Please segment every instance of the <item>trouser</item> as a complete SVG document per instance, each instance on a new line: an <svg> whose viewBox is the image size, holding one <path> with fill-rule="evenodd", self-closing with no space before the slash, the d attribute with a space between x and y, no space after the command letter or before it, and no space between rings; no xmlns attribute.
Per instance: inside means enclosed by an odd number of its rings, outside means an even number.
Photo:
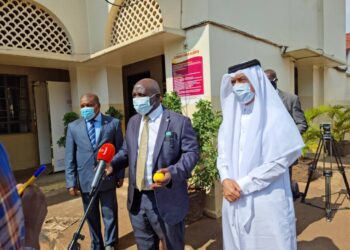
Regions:
<svg viewBox="0 0 350 250"><path fill-rule="evenodd" d="M99 250L104 249L104 246L115 246L118 242L118 215L117 208L118 210L116 195L116 189L112 189L105 191L98 193L97 197L92 205L89 215L87 217L87 222L88 222L91 240L91 250ZM82 193L83 206L85 212L90 200L89 193ZM105 228L104 233L104 242L101 233L100 208L100 204L101 206L102 217L104 224Z"/></svg>
<svg viewBox="0 0 350 250"><path fill-rule="evenodd" d="M184 239L185 225L184 221L181 222L174 225L167 224L160 216L156 204L156 199L155 201L154 191L142 191L140 197L140 205L139 209L134 210L138 212L130 212L129 214L132 226L133 226L134 234L138 249L143 250L150 250L159 249L159 240L162 240L167 250L180 250L184 249Z"/></svg>

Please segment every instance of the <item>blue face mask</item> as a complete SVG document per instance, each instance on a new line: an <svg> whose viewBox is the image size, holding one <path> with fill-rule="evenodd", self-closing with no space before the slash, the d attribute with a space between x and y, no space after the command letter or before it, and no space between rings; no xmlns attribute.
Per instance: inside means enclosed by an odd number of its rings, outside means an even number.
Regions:
<svg viewBox="0 0 350 250"><path fill-rule="evenodd" d="M240 103L246 104L253 100L253 99L255 95L251 90L251 88L249 84L247 83L238 83L234 85L233 84L232 90L235 95L237 99Z"/></svg>
<svg viewBox="0 0 350 250"><path fill-rule="evenodd" d="M146 96L144 97L137 97L133 98L133 105L136 112L142 115L147 115L145 114L149 113L152 108L153 105L150 104L150 98L154 96L148 97L150 96Z"/></svg>
<svg viewBox="0 0 350 250"><path fill-rule="evenodd" d="M81 117L85 119L87 121L91 120L95 115L94 107L83 107L85 108L81 108L80 111Z"/></svg>

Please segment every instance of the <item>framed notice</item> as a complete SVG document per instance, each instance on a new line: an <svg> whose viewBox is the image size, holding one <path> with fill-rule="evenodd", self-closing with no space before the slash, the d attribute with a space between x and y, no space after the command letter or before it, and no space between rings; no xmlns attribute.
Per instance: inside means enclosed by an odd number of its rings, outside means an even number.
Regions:
<svg viewBox="0 0 350 250"><path fill-rule="evenodd" d="M184 97L189 96L193 96L204 95L203 65L203 57L200 55L198 50L193 51L181 54L175 57L172 63L173 86L173 90L177 92L179 96Z"/></svg>

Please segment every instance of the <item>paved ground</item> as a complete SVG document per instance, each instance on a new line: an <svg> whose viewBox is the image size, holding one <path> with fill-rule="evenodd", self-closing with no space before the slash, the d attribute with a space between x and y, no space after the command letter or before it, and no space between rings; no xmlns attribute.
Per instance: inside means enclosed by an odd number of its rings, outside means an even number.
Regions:
<svg viewBox="0 0 350 250"><path fill-rule="evenodd" d="M350 202L345 195L345 186L340 173L334 172L332 183L332 206L343 209L333 212L333 217L331 222L326 222L324 209L320 209L309 205L301 204L299 200L295 202L296 215L297 219L298 249L305 250L315 249L320 250L334 250L339 249L343 250L350 249L349 245L350 225ZM63 173L41 176L37 183L44 191L47 197L48 205L48 214L41 235L41 246L43 250L50 249L66 249L82 215L82 206L80 198L73 199L66 193ZM186 226L186 249L222 249L221 221L205 217L196 222ZM119 219L119 232L120 240L119 249L136 249L126 207L127 183L120 189L118 189ZM315 205L324 206L324 179L322 176L311 183L306 201ZM81 242L81 249L89 249L89 237L86 225L83 229L83 233L87 238ZM350 180L350 165L346 164L348 180ZM300 188L303 192L305 184L300 182ZM23 180L23 176L18 179Z"/></svg>

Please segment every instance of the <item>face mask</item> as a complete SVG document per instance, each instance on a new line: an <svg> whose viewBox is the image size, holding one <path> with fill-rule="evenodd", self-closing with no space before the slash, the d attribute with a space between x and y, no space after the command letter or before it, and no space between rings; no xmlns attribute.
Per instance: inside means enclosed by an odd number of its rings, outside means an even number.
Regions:
<svg viewBox="0 0 350 250"><path fill-rule="evenodd" d="M251 91L250 86L248 83L238 83L234 85L233 84L232 90L236 97L239 102L245 104L249 103L254 97L256 95Z"/></svg>
<svg viewBox="0 0 350 250"><path fill-rule="evenodd" d="M136 112L142 115L146 115L152 108L153 105L150 104L150 98L152 97L146 96L144 97L137 97L133 98L133 105Z"/></svg>
<svg viewBox="0 0 350 250"><path fill-rule="evenodd" d="M91 120L95 115L94 107L83 107L85 108L81 108L80 111L81 117L88 121L89 120Z"/></svg>
<svg viewBox="0 0 350 250"><path fill-rule="evenodd" d="M277 82L275 78L274 80L272 80L270 81L272 85L274 88L275 90L277 87Z"/></svg>

